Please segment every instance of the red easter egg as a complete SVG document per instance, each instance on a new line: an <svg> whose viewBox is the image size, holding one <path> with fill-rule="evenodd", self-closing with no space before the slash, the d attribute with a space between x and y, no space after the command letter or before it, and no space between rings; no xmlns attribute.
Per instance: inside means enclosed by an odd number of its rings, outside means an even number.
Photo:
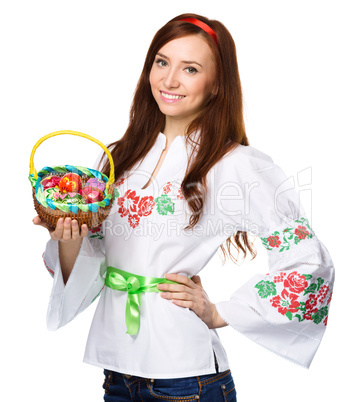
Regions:
<svg viewBox="0 0 348 402"><path fill-rule="evenodd" d="M81 188L81 179L79 175L74 173L69 173L64 175L61 179L59 183L59 188L62 193L73 192L79 192Z"/></svg>
<svg viewBox="0 0 348 402"><path fill-rule="evenodd" d="M56 175L49 175L51 176L46 176L45 178L41 180L41 184L42 184L44 190L46 190L46 189L58 186L61 179L61 177Z"/></svg>
<svg viewBox="0 0 348 402"><path fill-rule="evenodd" d="M104 198L104 192L99 189L94 187L86 186L85 188L84 186L80 192L80 193L86 201L87 204L102 201Z"/></svg>

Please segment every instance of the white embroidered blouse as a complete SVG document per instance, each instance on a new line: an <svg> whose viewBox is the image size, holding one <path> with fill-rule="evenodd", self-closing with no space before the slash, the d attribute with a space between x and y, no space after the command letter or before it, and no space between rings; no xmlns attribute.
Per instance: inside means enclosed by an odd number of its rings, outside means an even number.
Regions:
<svg viewBox="0 0 348 402"><path fill-rule="evenodd" d="M218 314L231 326L262 346L302 366L309 367L319 345L326 327L334 280L334 268L329 253L310 227L297 193L289 184L283 171L269 156L253 147L240 145L221 159L207 174L208 191L202 217L192 232L183 231L189 220L190 211L181 193L180 184L185 175L190 147L181 135L175 138L154 181L144 190L166 144L166 136L160 132L154 146L141 162L117 182L116 198L109 216L98 229L90 231L82 245L68 282L64 286L58 255L58 242L48 240L43 260L54 279L47 315L47 325L50 330L56 330L68 323L100 296L86 345L84 362L114 371L150 378L176 378L216 373L215 356L221 373L229 368L228 358L215 329L211 329L190 309L180 307L162 298L159 293L141 293L140 328L136 335L126 334L125 312L127 292L114 290L104 285L107 265L142 276L161 277L170 272L190 276L198 274L215 254L221 244L238 230L247 231L259 236L268 253L269 273L253 277L231 296L230 300L216 303Z"/></svg>

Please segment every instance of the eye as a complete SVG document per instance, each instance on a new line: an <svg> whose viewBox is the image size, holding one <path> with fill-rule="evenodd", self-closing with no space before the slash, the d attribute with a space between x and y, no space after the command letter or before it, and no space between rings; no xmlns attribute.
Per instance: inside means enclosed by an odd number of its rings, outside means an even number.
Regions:
<svg viewBox="0 0 348 402"><path fill-rule="evenodd" d="M198 72L196 68L192 67L188 67L184 69L190 74L194 74Z"/></svg>
<svg viewBox="0 0 348 402"><path fill-rule="evenodd" d="M164 67L168 64L167 63L165 60L161 59L156 59L155 62L159 67Z"/></svg>

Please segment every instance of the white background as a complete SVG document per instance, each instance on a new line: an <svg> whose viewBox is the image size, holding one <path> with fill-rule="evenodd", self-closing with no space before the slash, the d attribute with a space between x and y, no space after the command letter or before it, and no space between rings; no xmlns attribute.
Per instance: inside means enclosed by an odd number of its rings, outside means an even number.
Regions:
<svg viewBox="0 0 348 402"><path fill-rule="evenodd" d="M2 237L1 242L1 376L0 399L4 401L21 401L31 398L36 401L102 401L102 369L82 363L85 343L96 303L65 327L55 332L46 331L45 316L52 282L41 258L48 236L45 230L30 223L35 214L28 177L29 158L32 147L41 136L57 130L67 129L85 132L107 144L121 137L127 125L129 107L148 47L155 32L171 18L185 12L194 12L223 22L235 39L244 95L246 126L250 144L268 154L292 177L303 171L313 177L298 188L314 231L327 248L336 266L336 285L326 334L309 370L297 366L263 349L229 327L220 329L219 334L227 351L240 402L335 401L345 401L347 315L346 309L348 280L346 259L347 185L347 27L344 1L247 1L137 1L127 2L98 0L12 1L0 5L0 58L1 167L2 179L1 206ZM212 301L228 300L229 296L254 273L267 272L266 251L257 240L258 257L237 267L231 261L223 266L217 254L200 276ZM47 141L38 149L35 164L37 168L66 163L91 167L100 151L97 146L82 139L64 136Z"/></svg>

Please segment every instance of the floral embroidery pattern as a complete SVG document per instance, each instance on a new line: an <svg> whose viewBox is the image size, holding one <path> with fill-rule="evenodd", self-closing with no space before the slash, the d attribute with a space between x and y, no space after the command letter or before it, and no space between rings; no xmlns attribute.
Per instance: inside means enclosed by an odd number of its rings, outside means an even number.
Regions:
<svg viewBox="0 0 348 402"><path fill-rule="evenodd" d="M270 298L269 300L272 306L277 309L280 314L287 317L290 321L296 317L300 323L305 320L309 320L316 324L323 323L326 327L327 323L329 306L332 296L332 291L329 293L329 286L323 282L325 280L319 277L315 279L312 275L306 274L300 274L295 271L290 273L280 272L278 276L274 276L273 281L267 280L263 280L254 285L257 290L260 298L265 299Z"/></svg>
<svg viewBox="0 0 348 402"><path fill-rule="evenodd" d="M174 183L168 182L167 183L163 188L163 192L166 194L170 194L172 198L177 199L182 199L184 198L182 194L181 187L182 186L178 183L172 184Z"/></svg>
<svg viewBox="0 0 348 402"><path fill-rule="evenodd" d="M115 183L115 187L119 187L120 186L124 183L125 179L126 178L121 178Z"/></svg>
<svg viewBox="0 0 348 402"><path fill-rule="evenodd" d="M289 250L292 245L297 245L301 241L305 239L309 239L313 237L314 233L309 224L308 220L302 217L293 221L299 224L297 228L287 227L281 232L275 230L270 236L261 238L262 243L267 250L272 250L277 249L279 252L283 252L285 250Z"/></svg>
<svg viewBox="0 0 348 402"><path fill-rule="evenodd" d="M147 196L140 198L134 190L127 190L124 196L118 198L117 203L119 206L118 212L119 212L121 217L128 217L128 222L132 228L137 227L140 223L140 218L143 216L147 216L151 214L155 205L154 200L152 196Z"/></svg>
<svg viewBox="0 0 348 402"><path fill-rule="evenodd" d="M175 210L175 204L172 198L183 199L180 187L177 186L170 182L167 182L165 186L161 189L163 194L154 199L153 196L146 196L142 197L138 195L135 190L130 189L125 192L125 194L117 199L117 204L119 207L118 212L121 217L127 217L129 225L133 228L139 226L142 217L151 215L155 209L159 215L173 214Z"/></svg>
<svg viewBox="0 0 348 402"><path fill-rule="evenodd" d="M164 194L159 197L156 198L155 201L157 209L157 212L161 215L166 215L169 213L173 214L174 212L175 204L172 202L171 197L167 196L169 195Z"/></svg>
<svg viewBox="0 0 348 402"><path fill-rule="evenodd" d="M89 238L95 238L100 239L100 240L104 238L102 230L102 224L98 225L100 226L94 228L90 230L90 233L92 233L92 235L89 235Z"/></svg>

